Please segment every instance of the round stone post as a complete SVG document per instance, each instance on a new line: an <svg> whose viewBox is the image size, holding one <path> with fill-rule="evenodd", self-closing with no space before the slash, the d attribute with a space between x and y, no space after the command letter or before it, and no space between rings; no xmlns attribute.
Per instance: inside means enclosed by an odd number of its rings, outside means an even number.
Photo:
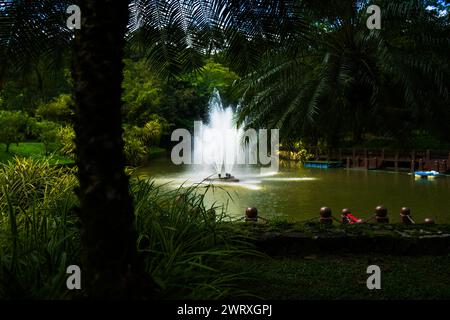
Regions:
<svg viewBox="0 0 450 320"><path fill-rule="evenodd" d="M376 222L381 223L389 223L389 219L387 216L388 213L387 208L386 208L382 205L375 207L375 216Z"/></svg>
<svg viewBox="0 0 450 320"><path fill-rule="evenodd" d="M401 210L400 214L401 222L404 224L412 224L411 212L410 208L404 207Z"/></svg>
<svg viewBox="0 0 450 320"><path fill-rule="evenodd" d="M250 207L246 209L245 214L245 221L257 222L258 218L258 212L257 208L253 207Z"/></svg>
<svg viewBox="0 0 450 320"><path fill-rule="evenodd" d="M326 207L322 207L320 210L320 222L326 224L332 224L333 221L332 216L332 211L330 208Z"/></svg>

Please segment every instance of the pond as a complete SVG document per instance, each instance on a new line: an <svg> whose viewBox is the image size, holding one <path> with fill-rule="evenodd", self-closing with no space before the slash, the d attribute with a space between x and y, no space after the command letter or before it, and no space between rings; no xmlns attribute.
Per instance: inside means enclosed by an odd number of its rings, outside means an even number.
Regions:
<svg viewBox="0 0 450 320"><path fill-rule="evenodd" d="M366 170L350 170L342 168L330 169L306 169L295 162L280 162L280 171L275 174L261 176L256 168L232 173L241 181L230 183L214 183L218 187L208 191L205 202L209 206L226 205L229 216L242 217L247 207L257 207L261 217L281 217L296 221L301 221L317 217L320 207L325 206L332 208L334 216L339 218L341 209L346 207L351 209L354 215L364 219L372 216L376 206L382 204L388 208L391 222L399 222L399 214L401 207L406 206L411 209L413 219L417 222L422 222L426 218L432 218L438 223L450 223L450 176L445 176L432 179L418 179L406 172L397 172ZM153 159L149 165L140 169L136 174L154 179L157 184L166 184L170 188L176 188L183 184L187 185L200 182L209 175L198 168L184 165L179 166L172 164L168 158Z"/></svg>

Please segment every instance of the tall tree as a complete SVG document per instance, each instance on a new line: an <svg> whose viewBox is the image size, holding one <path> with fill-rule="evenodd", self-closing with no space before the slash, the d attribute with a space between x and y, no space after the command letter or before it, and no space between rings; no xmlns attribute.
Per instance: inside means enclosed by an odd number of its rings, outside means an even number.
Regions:
<svg viewBox="0 0 450 320"><path fill-rule="evenodd" d="M75 126L79 187L77 191L80 202L81 237L83 246L82 261L90 297L136 298L143 294L142 287L144 280L144 272L137 253L136 243L137 237L135 229L132 199L129 193L128 178L124 171L125 165L121 120L121 86L123 78L123 53L129 13L127 0L81 0L80 5L82 12L81 29L76 33L73 55L73 73L76 106Z"/></svg>
<svg viewBox="0 0 450 320"><path fill-rule="evenodd" d="M62 21L65 21L65 10L69 4L67 0L52 1L48 0L39 1L11 0L2 0L0 6L0 91L9 78L20 79L35 77L38 90L43 90L42 70L51 71L60 70L69 50L70 32L67 28L62 28Z"/></svg>
<svg viewBox="0 0 450 320"><path fill-rule="evenodd" d="M450 67L448 61L450 45L445 17L438 17L429 10L427 1L417 0L376 1L356 0L335 1L332 0L308 5L314 9L310 11L311 35L306 41L296 42L287 47L281 46L267 49L259 69L243 78L240 92L244 97L240 114L241 119L253 126L283 127L282 134L286 137L303 137L324 138L331 144L336 143L342 135L353 134L355 140L359 140L364 132L388 134L395 136L411 132L411 128L434 130L435 124L449 119L448 100ZM367 6L376 2L382 9L382 30L369 30L365 24L369 16L366 12ZM291 28L292 34L300 31ZM331 3L335 6L323 6ZM440 125L441 130L447 126Z"/></svg>

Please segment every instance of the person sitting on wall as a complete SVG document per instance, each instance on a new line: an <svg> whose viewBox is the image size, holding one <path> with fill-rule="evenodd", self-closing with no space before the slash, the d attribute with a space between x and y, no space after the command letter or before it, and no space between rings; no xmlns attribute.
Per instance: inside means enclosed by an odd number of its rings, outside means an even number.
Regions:
<svg viewBox="0 0 450 320"><path fill-rule="evenodd" d="M350 209L346 208L342 210L342 223L345 224L349 224L362 223L362 219L360 219L351 214L351 213Z"/></svg>

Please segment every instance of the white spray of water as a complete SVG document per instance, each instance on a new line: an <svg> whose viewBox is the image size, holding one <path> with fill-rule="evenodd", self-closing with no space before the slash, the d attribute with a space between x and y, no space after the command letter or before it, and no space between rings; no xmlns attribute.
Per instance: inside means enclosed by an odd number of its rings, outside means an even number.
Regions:
<svg viewBox="0 0 450 320"><path fill-rule="evenodd" d="M202 164L206 165L205 171L210 171L212 166L214 173L223 175L226 173L231 174L235 166L239 159L245 159L245 155L251 147L242 143L244 131L243 126L237 127L235 120L233 109L230 107L224 108L219 92L215 89L209 102L208 123L201 126L194 136L194 155L195 159L203 159Z"/></svg>

